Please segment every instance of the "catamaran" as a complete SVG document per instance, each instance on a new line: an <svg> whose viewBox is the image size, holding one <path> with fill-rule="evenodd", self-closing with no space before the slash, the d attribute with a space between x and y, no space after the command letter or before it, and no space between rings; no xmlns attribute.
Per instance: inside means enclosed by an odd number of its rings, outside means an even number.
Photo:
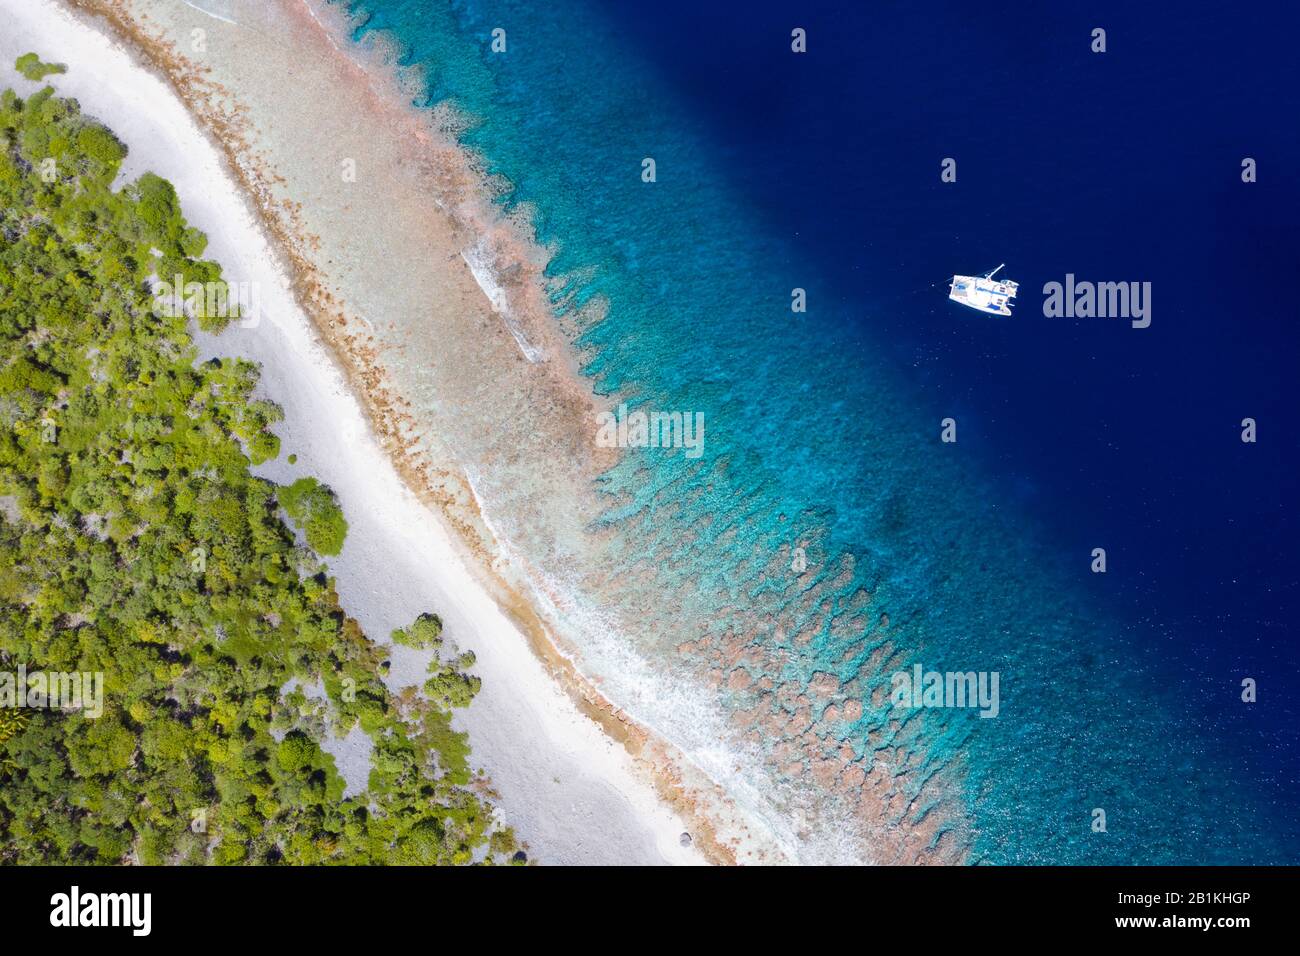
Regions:
<svg viewBox="0 0 1300 956"><path fill-rule="evenodd" d="M1010 309L1011 301L1016 297L1018 285L1014 280L998 281L993 278L1006 264L1000 264L997 268L986 274L978 277L955 275L950 284L950 299L963 305L986 313L1007 316L1013 315Z"/></svg>

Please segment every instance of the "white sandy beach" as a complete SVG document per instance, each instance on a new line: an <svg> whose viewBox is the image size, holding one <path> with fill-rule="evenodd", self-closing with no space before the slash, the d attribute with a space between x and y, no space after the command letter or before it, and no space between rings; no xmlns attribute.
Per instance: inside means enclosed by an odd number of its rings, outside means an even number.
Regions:
<svg viewBox="0 0 1300 956"><path fill-rule="evenodd" d="M70 68L47 82L111 127L130 149L121 182L151 170L175 184L187 219L210 236L206 256L221 262L227 274L259 283L262 316L254 328L233 327L218 338L200 337L201 355L239 355L262 363L262 394L284 407L281 456L257 471L278 483L313 474L336 489L351 529L342 555L329 561L344 608L378 641L425 610L441 615L449 639L475 654L484 689L458 723L471 734L474 766L484 768L500 796L505 819L542 863L643 864L702 862L701 854L679 842L688 825L658 797L648 778L624 749L581 712L529 649L526 638L481 586L438 517L408 490L376 438L344 376L295 300L277 256L214 143L199 129L172 90L110 39L51 0L0 0L0 84L27 94L38 88L13 71L14 58L29 51ZM428 652L401 651L393 655L392 685L420 684ZM365 779L365 749L341 741L331 748L350 783Z"/></svg>

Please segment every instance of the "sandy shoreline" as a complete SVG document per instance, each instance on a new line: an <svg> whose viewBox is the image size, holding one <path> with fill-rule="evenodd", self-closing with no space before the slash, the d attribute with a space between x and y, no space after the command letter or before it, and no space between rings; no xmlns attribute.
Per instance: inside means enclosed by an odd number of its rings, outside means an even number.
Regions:
<svg viewBox="0 0 1300 956"><path fill-rule="evenodd" d="M401 456L401 400L387 395L373 368L352 367L353 389L321 336L299 303L313 304L318 323L330 300L292 248L268 212L272 197L247 189L254 170L236 148L240 131L214 125L205 136L170 87L133 59L132 54L50 0L0 0L7 27L0 41L6 85L26 94L36 88L10 69L14 57L29 50L70 67L49 83L111 126L131 149L122 178L152 170L175 183L189 221L209 234L208 256L222 263L227 275L260 283L262 320L253 328L234 328L217 339L200 339L200 352L242 355L263 364L262 393L284 406L282 456L257 471L279 482L307 473L318 475L338 491L352 529L342 556L330 562L343 605L378 641L425 609L442 614L451 640L476 653L485 690L462 719L474 746L473 763L484 768L501 797L506 819L542 862L637 863L728 861L732 852L711 840L708 822L684 819L669 803L690 812L694 799L675 779L672 763L661 746L614 709L548 640L546 630L524 600L487 586L494 559L466 544L482 538L482 528L447 529L450 509L437 509L437 495ZM419 683L425 661L421 654L394 654L393 683ZM137 35L141 53L183 93L177 74ZM473 513L472 492L450 489L462 513ZM343 337L364 334L364 325L338 318ZM683 830L696 836L692 847L679 844ZM241 192L257 196L258 216ZM352 354L364 354L364 342L354 340ZM278 210L290 222L293 209Z"/></svg>

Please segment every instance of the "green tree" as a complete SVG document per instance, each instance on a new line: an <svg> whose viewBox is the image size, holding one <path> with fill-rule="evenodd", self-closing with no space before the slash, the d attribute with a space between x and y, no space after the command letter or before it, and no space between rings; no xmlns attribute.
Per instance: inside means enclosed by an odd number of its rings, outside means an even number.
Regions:
<svg viewBox="0 0 1300 956"><path fill-rule="evenodd" d="M66 73L66 65L53 63L43 63L35 52L29 52L18 57L15 63L15 69L27 79L33 81L40 81L49 75Z"/></svg>
<svg viewBox="0 0 1300 956"><path fill-rule="evenodd" d="M348 526L333 490L311 477L298 479L290 486L279 489L279 499L286 512L299 528L303 529L309 545L321 555L336 555L341 552Z"/></svg>

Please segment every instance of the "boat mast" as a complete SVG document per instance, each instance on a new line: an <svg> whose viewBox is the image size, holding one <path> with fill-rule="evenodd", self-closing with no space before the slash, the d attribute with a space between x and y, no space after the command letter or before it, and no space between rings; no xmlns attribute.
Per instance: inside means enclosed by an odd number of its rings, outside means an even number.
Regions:
<svg viewBox="0 0 1300 956"><path fill-rule="evenodd" d="M999 271L1004 267L1005 263L1001 264L990 273L986 274L985 278L990 279Z"/></svg>

